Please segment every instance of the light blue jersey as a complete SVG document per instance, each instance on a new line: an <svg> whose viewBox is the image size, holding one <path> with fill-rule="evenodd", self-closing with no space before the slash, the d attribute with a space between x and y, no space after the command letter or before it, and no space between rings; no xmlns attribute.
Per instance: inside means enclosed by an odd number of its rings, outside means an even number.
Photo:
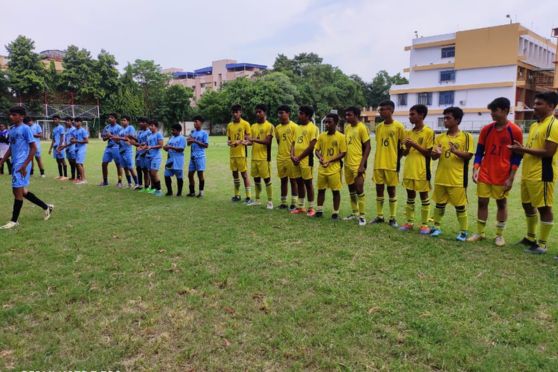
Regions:
<svg viewBox="0 0 558 372"><path fill-rule="evenodd" d="M130 136L132 137L136 137L136 132L134 127L130 125L129 124L126 128L122 127L118 135L121 137L126 137ZM122 140L119 141L120 151L122 153L127 152L131 152L132 150L132 146L129 142Z"/></svg>
<svg viewBox="0 0 558 372"><path fill-rule="evenodd" d="M102 132L103 136L108 134L118 136L122 128L121 126L115 123L114 125L110 124L105 126ZM115 147L119 145L114 141L114 140L110 139L107 143L107 147Z"/></svg>
<svg viewBox="0 0 558 372"><path fill-rule="evenodd" d="M191 143L191 157L194 158L198 158L205 157L205 150L207 149L195 143ZM195 130L189 135L192 137L197 141L202 142L200 143L208 144L208 133L202 130Z"/></svg>
<svg viewBox="0 0 558 372"><path fill-rule="evenodd" d="M183 170L184 166L184 151L178 152L180 151L170 150L168 152L168 159L167 164L165 168L169 169L178 170ZM186 146L186 141L185 137L181 135L171 136L168 142L169 146L180 148L184 150Z"/></svg>
<svg viewBox="0 0 558 372"><path fill-rule="evenodd" d="M52 134L54 142L54 148L56 148L64 143L64 139L65 129L63 125L62 124L58 124L53 130Z"/></svg>
<svg viewBox="0 0 558 372"><path fill-rule="evenodd" d="M147 141L148 146L156 146L160 143L158 142L163 140L163 135L159 132L155 132L157 133L152 133L148 136ZM162 149L158 148L156 149L152 149L148 150L148 154L147 156L152 159L161 159L161 150Z"/></svg>

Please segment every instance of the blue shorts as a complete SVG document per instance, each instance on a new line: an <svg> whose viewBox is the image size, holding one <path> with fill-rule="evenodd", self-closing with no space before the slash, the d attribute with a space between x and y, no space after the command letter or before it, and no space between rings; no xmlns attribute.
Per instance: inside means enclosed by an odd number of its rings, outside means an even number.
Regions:
<svg viewBox="0 0 558 372"><path fill-rule="evenodd" d="M164 176L166 177L170 177L175 176L179 179L182 179L183 177L183 170L179 169L165 169Z"/></svg>
<svg viewBox="0 0 558 372"><path fill-rule="evenodd" d="M84 145L82 149L77 150L75 155L76 163L77 164L83 165L86 157L86 148Z"/></svg>
<svg viewBox="0 0 558 372"><path fill-rule="evenodd" d="M119 148L116 146L112 147L106 147L106 148L103 155L102 162L105 163L109 163L113 160L117 166L120 166L121 161L119 152Z"/></svg>
<svg viewBox="0 0 558 372"><path fill-rule="evenodd" d="M143 168L144 161L144 157L141 156L141 153L136 153L135 158L135 164L136 168Z"/></svg>
<svg viewBox="0 0 558 372"><path fill-rule="evenodd" d="M191 158L189 164L189 172L200 171L205 171L205 157L201 157L199 158Z"/></svg>
<svg viewBox="0 0 558 372"><path fill-rule="evenodd" d="M146 164L148 169L151 170L159 170L161 165L161 159L160 157L158 158L146 158Z"/></svg>
<svg viewBox="0 0 558 372"><path fill-rule="evenodd" d="M125 152L120 152L121 166L124 168L129 169L133 168L133 155L132 151L123 151Z"/></svg>
<svg viewBox="0 0 558 372"><path fill-rule="evenodd" d="M55 146L52 153L54 158L57 159L64 159L65 157L65 149L64 149L60 152L57 151L58 146Z"/></svg>
<svg viewBox="0 0 558 372"><path fill-rule="evenodd" d="M66 153L66 158L69 160L74 160L76 157L75 148L70 148L72 147L65 149Z"/></svg>
<svg viewBox="0 0 558 372"><path fill-rule="evenodd" d="M12 188L21 188L29 186L31 168L32 166L31 162L30 162L27 167L27 173L25 177L23 177L20 173L16 171L21 167L22 164L13 164L12 169Z"/></svg>
<svg viewBox="0 0 558 372"><path fill-rule="evenodd" d="M35 142L36 146L36 150L35 157L41 157L41 152L42 154L41 147L41 143L39 142Z"/></svg>

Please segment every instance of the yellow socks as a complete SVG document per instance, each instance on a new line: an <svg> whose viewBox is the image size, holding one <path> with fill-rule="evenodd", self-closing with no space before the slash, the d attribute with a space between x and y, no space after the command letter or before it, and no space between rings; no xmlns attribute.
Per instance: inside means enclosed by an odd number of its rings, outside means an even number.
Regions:
<svg viewBox="0 0 558 372"><path fill-rule="evenodd" d="M397 202L397 198L390 198L389 201L389 207L390 215L390 219L394 219L396 215Z"/></svg>
<svg viewBox="0 0 558 372"><path fill-rule="evenodd" d="M234 195L239 197L240 195L240 179L235 179L233 180L234 184Z"/></svg>
<svg viewBox="0 0 558 372"><path fill-rule="evenodd" d="M358 198L356 193L357 192L353 191L351 192L350 193L350 199L351 207L353 215L357 216L359 212L358 202Z"/></svg>
<svg viewBox="0 0 558 372"><path fill-rule="evenodd" d="M456 207L457 218L460 226L460 231L464 232L468 230L468 218L467 213L466 206L458 206L460 207Z"/></svg>
<svg viewBox="0 0 558 372"><path fill-rule="evenodd" d="M532 215L526 215L527 227L527 239L532 241L536 241L536 232L538 221L538 217L536 213Z"/></svg>
<svg viewBox="0 0 558 372"><path fill-rule="evenodd" d="M266 194L269 202L273 200L272 195L272 184L270 181L268 184L267 182L265 186L266 188Z"/></svg>
<svg viewBox="0 0 558 372"><path fill-rule="evenodd" d="M406 214L407 222L411 224L414 224L415 206L415 199L409 199L411 198L407 199L406 208Z"/></svg>
<svg viewBox="0 0 558 372"><path fill-rule="evenodd" d="M364 216L365 214L365 194L363 193L357 195L358 201L358 212L360 216Z"/></svg>
<svg viewBox="0 0 558 372"><path fill-rule="evenodd" d="M547 248L546 247L546 246L551 230L553 226L553 222L549 222L541 221L540 228L540 234L538 242L539 246Z"/></svg>
<svg viewBox="0 0 558 372"><path fill-rule="evenodd" d="M376 200L376 210L377 216L383 218L383 212L384 198L382 197L377 197Z"/></svg>
<svg viewBox="0 0 558 372"><path fill-rule="evenodd" d="M435 226L438 227L440 226L441 220L445 213L445 204L436 204L433 217L434 223Z"/></svg>
<svg viewBox="0 0 558 372"><path fill-rule="evenodd" d="M477 219L477 232L479 235L484 237L485 235L486 221L484 220Z"/></svg>
<svg viewBox="0 0 558 372"><path fill-rule="evenodd" d="M430 207L430 200L428 199L422 201L421 210L421 222L423 226L427 226L429 221Z"/></svg>

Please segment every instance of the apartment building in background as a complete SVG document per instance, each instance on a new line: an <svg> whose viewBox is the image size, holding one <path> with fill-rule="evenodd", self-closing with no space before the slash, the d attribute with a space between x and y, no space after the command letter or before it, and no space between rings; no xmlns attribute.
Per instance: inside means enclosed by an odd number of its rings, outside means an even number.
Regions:
<svg viewBox="0 0 558 372"><path fill-rule="evenodd" d="M535 93L558 88L558 81L554 79L558 46L549 39L537 34L517 23L463 31L447 34L416 38L404 49L410 52L410 66L404 70L409 76L409 84L393 86L389 95L396 105L394 117L408 126L408 109L415 104L425 104L430 110L425 122L434 129L440 131L444 129L442 113L445 108L451 106L460 106L465 113L462 123L462 129L476 131L491 120L490 112L486 107L491 100L497 97L507 97L512 103L510 118L519 122L533 119L533 102Z"/></svg>
<svg viewBox="0 0 558 372"><path fill-rule="evenodd" d="M229 59L224 59L211 62L211 66L198 69L190 72L177 68L169 68L162 71L172 74L171 84L181 84L194 90L194 101L198 101L205 92L220 89L225 82L234 80L240 77L246 77L250 78L256 74L267 70L267 66L258 64L248 63L239 63L235 60Z"/></svg>
<svg viewBox="0 0 558 372"><path fill-rule="evenodd" d="M55 70L60 73L63 70L62 63L65 53L65 51L57 50L45 50L38 53L46 69L50 69L51 60L54 64ZM9 60L8 56L4 56L0 55L0 70L5 70L8 68L8 64Z"/></svg>

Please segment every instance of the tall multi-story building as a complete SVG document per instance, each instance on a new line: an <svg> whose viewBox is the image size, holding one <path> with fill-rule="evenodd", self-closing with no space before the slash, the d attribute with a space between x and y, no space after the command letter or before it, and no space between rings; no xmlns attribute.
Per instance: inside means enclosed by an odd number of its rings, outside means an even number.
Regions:
<svg viewBox="0 0 558 372"><path fill-rule="evenodd" d="M426 122L436 130L443 130L442 112L447 106L460 106L465 113L462 123L464 129L476 131L491 120L490 113L486 106L495 97L507 97L513 103L510 118L518 121L532 119L533 113L532 107L535 93L552 89L557 47L552 41L541 36L516 23L506 25L462 31L447 34L416 38L404 49L410 52L410 67L405 69L409 76L409 84L393 86L390 92L391 99L396 103L395 118L408 125L408 110L412 105L421 103L428 106L429 112Z"/></svg>
<svg viewBox="0 0 558 372"><path fill-rule="evenodd" d="M202 68L189 72L176 68L170 68L162 71L172 74L171 84L181 84L193 89L194 93L194 100L198 100L205 92L220 89L225 82L241 77L251 77L255 74L266 70L268 66L250 63L239 63L235 60L228 59L213 61L211 66Z"/></svg>

